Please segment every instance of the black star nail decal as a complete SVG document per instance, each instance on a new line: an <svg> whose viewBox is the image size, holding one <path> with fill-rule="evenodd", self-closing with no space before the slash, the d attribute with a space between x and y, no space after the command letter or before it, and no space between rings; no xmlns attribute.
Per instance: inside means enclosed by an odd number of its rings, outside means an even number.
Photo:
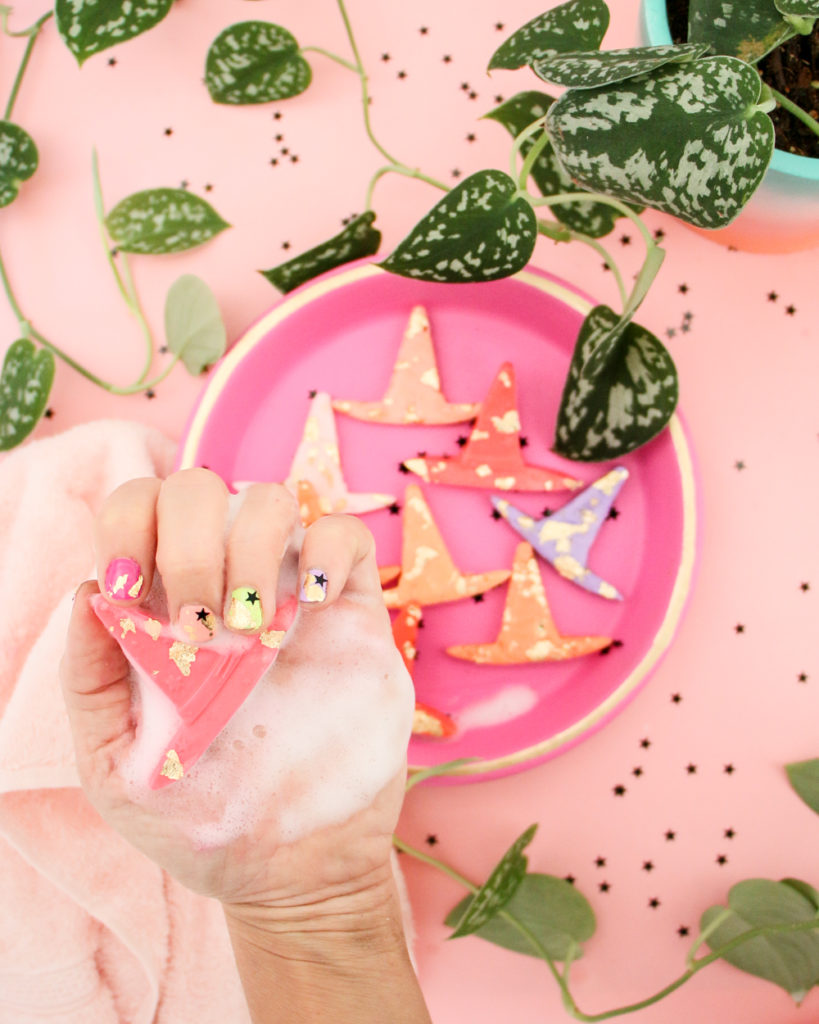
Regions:
<svg viewBox="0 0 819 1024"><path fill-rule="evenodd" d="M259 602L260 599L257 592L254 590L248 590L246 594L245 599L249 604L254 605Z"/></svg>
<svg viewBox="0 0 819 1024"><path fill-rule="evenodd" d="M198 621L205 623L208 621L209 613L205 608L201 608L197 613L196 617Z"/></svg>
<svg viewBox="0 0 819 1024"><path fill-rule="evenodd" d="M328 579L322 572L312 574L315 583L322 587L326 586Z"/></svg>

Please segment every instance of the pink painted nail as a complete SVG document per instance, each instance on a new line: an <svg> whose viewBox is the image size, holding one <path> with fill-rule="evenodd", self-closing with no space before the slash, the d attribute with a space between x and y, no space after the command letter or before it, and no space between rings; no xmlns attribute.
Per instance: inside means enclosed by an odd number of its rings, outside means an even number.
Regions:
<svg viewBox="0 0 819 1024"><path fill-rule="evenodd" d="M114 558L107 567L105 577L105 590L108 597L117 600L135 600L141 595L144 584L144 579L140 566L134 559L126 557Z"/></svg>
<svg viewBox="0 0 819 1024"><path fill-rule="evenodd" d="M204 605L189 604L182 607L179 614L179 627L192 643L207 643L214 635L216 624L216 619L214 613Z"/></svg>

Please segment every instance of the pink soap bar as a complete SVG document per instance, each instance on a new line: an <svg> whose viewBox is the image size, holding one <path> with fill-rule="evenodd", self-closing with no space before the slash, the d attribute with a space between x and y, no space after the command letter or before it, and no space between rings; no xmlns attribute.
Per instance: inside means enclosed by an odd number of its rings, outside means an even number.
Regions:
<svg viewBox="0 0 819 1024"><path fill-rule="evenodd" d="M279 608L269 630L253 636L223 633L229 642L220 641L219 637L207 645L195 645L174 637L169 623L138 608L124 608L111 605L100 595L94 595L92 605L96 614L114 636L131 664L145 679L153 683L173 702L183 722L171 740L161 763L156 766L149 781L151 789L159 789L180 778L192 767L233 716L276 657L283 637L295 617L297 606L295 599Z"/></svg>

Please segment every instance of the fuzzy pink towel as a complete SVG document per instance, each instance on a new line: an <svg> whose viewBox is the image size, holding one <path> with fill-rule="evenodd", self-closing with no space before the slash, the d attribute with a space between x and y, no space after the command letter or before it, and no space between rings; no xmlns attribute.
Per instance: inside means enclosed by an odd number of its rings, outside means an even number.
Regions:
<svg viewBox="0 0 819 1024"><path fill-rule="evenodd" d="M139 476L164 476L171 470L175 445L156 431L130 422L104 421L82 425L56 437L30 443L0 459L0 619L3 623L0 675L0 1024L27 1024L59 1020L61 1024L226 1024L245 1024L249 1019L219 904L183 889L105 824L79 789L69 727L57 676L75 587L95 574L91 525L104 497L124 481Z"/></svg>

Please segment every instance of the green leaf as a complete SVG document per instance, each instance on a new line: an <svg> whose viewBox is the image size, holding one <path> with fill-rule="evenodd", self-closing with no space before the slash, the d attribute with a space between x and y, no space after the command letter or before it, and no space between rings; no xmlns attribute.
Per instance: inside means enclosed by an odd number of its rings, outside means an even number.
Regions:
<svg viewBox="0 0 819 1024"><path fill-rule="evenodd" d="M749 62L756 62L794 34L792 29L777 10L772 0L689 0L688 42L708 42L715 53L736 57Z"/></svg>
<svg viewBox="0 0 819 1024"><path fill-rule="evenodd" d="M19 339L12 343L5 355L0 376L0 450L8 450L20 444L32 431L44 412L53 381L55 369L54 355L46 349L37 350L29 339Z"/></svg>
<svg viewBox="0 0 819 1024"><path fill-rule="evenodd" d="M603 0L570 0L533 19L517 31L499 47L493 55L488 66L488 71L497 68L515 69L561 52L598 49L609 25L609 9Z"/></svg>
<svg viewBox="0 0 819 1024"><path fill-rule="evenodd" d="M819 912L819 891L810 884L798 879L788 878L781 879L781 884L789 886L799 893L813 905L815 911Z"/></svg>
<svg viewBox="0 0 819 1024"><path fill-rule="evenodd" d="M526 198L517 194L517 185L509 175L495 170L485 170L470 176L452 190L424 217L381 265L385 269L404 276L425 280L455 283L475 281L490 281L509 276L524 268L531 255L536 241L537 225L534 211Z"/></svg>
<svg viewBox="0 0 819 1024"><path fill-rule="evenodd" d="M665 65L686 63L705 54L709 48L707 43L687 43L676 45L664 45L605 51L601 53L569 53L536 62L532 70L545 81L573 88L597 88L651 72Z"/></svg>
<svg viewBox="0 0 819 1024"><path fill-rule="evenodd" d="M774 0L777 9L785 18L804 19L814 19L819 18L819 0ZM810 28L804 33L809 34Z"/></svg>
<svg viewBox="0 0 819 1024"><path fill-rule="evenodd" d="M196 376L223 355L226 347L227 335L217 300L208 285L199 277L189 274L177 279L167 293L165 304L165 331L167 345L171 352L178 354L190 373Z"/></svg>
<svg viewBox="0 0 819 1024"><path fill-rule="evenodd" d="M787 775L790 783L793 788L800 797L815 813L819 814L819 759L812 759L799 762L795 762L785 766Z"/></svg>
<svg viewBox="0 0 819 1024"><path fill-rule="evenodd" d="M733 886L728 895L728 910L719 906L709 907L701 917L701 929L713 928L706 940L711 950L716 951L736 937L753 928L816 920L816 909L812 902L790 884L763 879L750 879ZM789 992L797 1002L819 981L819 935L815 930L756 937L724 954L721 958L744 971L772 982Z"/></svg>
<svg viewBox="0 0 819 1024"><path fill-rule="evenodd" d="M592 462L618 458L648 442L664 428L673 413L678 397L677 373L669 353L655 336L639 325L625 322L608 306L597 306L587 315L578 337L561 401L556 430L555 452L573 459Z"/></svg>
<svg viewBox="0 0 819 1024"><path fill-rule="evenodd" d="M158 188L134 193L117 204L105 220L108 233L119 248L126 252L150 254L163 254L183 251L204 243L229 226L206 201L183 189Z"/></svg>
<svg viewBox="0 0 819 1024"><path fill-rule="evenodd" d="M173 0L56 0L55 9L57 29L63 40L81 65L89 57L98 52L138 36L158 24L171 10Z"/></svg>
<svg viewBox="0 0 819 1024"><path fill-rule="evenodd" d="M555 100L546 93L532 90L519 93L484 116L499 121L514 138L530 124L544 115ZM611 232L620 214L611 207L600 203L581 202L563 204L551 208L552 214L569 227L595 238L603 236ZM550 143L540 154L533 165L531 174L537 188L542 195L552 195L563 192L582 192L563 169ZM535 140L527 138L520 147L521 156L525 157Z"/></svg>
<svg viewBox="0 0 819 1024"><path fill-rule="evenodd" d="M761 80L753 67L731 57L714 57L662 68L651 75L591 90L568 90L549 110L546 123L559 158L570 176L583 187L670 213L702 228L722 227L736 217L760 183L773 153L774 129L769 117L756 107L761 95Z"/></svg>
<svg viewBox="0 0 819 1024"><path fill-rule="evenodd" d="M516 840L493 870L488 879L471 898L467 907L450 938L457 938L476 932L497 914L510 900L526 874L527 860L521 851L532 841L537 829L537 825L532 825Z"/></svg>
<svg viewBox="0 0 819 1024"><path fill-rule="evenodd" d="M38 165L38 151L32 138L22 128L11 122L0 119L0 207L10 204L17 196L20 183L33 175Z"/></svg>
<svg viewBox="0 0 819 1024"><path fill-rule="evenodd" d="M381 239L380 231L372 227L376 213L369 211L354 219L344 230L327 241L292 259L271 269L261 272L276 288L285 293L322 273L357 259L372 255L378 250Z"/></svg>
<svg viewBox="0 0 819 1024"><path fill-rule="evenodd" d="M229 26L212 43L207 54L205 80L212 99L216 102L226 104L258 104L292 97L306 90L311 81L312 73L310 66L300 53L297 41L289 31L275 24L262 21L246 21Z"/></svg>
<svg viewBox="0 0 819 1024"><path fill-rule="evenodd" d="M503 909L518 920L534 934L551 958L560 962L578 958L583 953L576 948L593 935L596 927L594 914L588 902L576 888L564 879L549 875L532 873L525 876L507 904ZM474 933L481 938L507 949L535 957L539 956L528 939L503 917L497 915ZM447 916L445 923L452 927L461 919L473 898L468 895Z"/></svg>

